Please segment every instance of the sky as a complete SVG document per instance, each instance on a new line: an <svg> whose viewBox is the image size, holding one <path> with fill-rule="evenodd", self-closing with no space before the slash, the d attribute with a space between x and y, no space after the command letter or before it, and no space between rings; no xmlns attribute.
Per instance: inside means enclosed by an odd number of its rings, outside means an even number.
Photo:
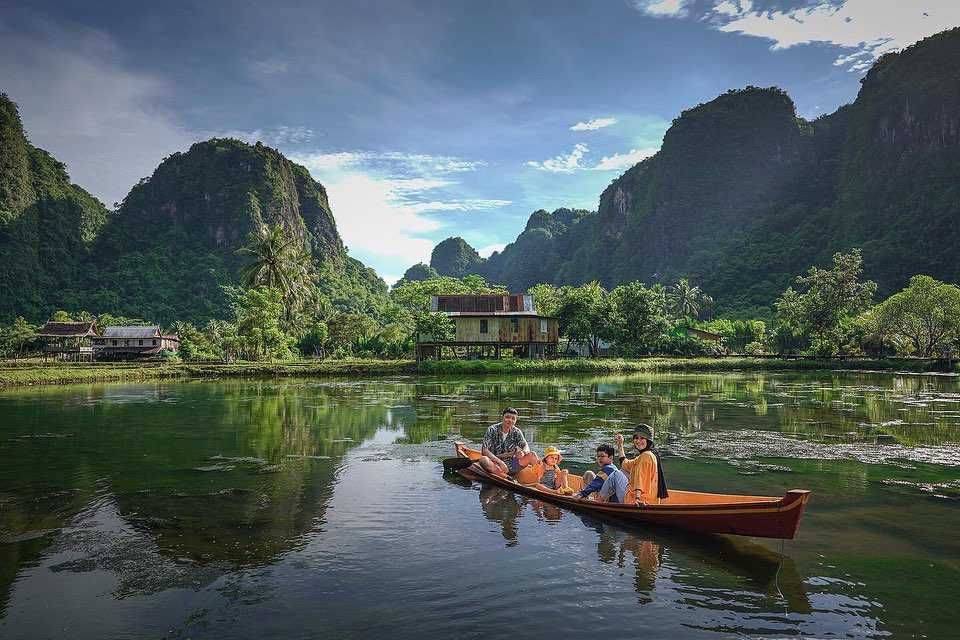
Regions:
<svg viewBox="0 0 960 640"><path fill-rule="evenodd" d="M0 89L18 104L30 141L65 162L73 180L111 207L166 157L208 137L228 136L271 145L305 167L326 187L340 233L353 256L374 267L390 284L415 262L428 262L433 245L448 236L461 236L486 256L513 240L534 210L567 207L595 210L601 191L629 167L656 152L671 121L683 111L735 87L778 86L789 92L801 117L813 119L855 99L862 76L877 57L960 23L959 0L695 0L473 1L353 0L349 2L213 1L146 3L33 0L29 5L0 0Z"/></svg>

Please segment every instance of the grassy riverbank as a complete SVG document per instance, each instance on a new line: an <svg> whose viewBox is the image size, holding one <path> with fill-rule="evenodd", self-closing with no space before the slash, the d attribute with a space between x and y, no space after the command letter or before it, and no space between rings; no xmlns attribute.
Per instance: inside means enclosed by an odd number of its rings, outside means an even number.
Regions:
<svg viewBox="0 0 960 640"><path fill-rule="evenodd" d="M921 372L937 371L938 362L934 360L906 359L850 359L846 360L826 359L795 359L736 357L712 358L705 357L693 358L652 357L632 360L620 359L495 360L483 360L465 361L456 360L428 361L420 364L419 374L535 373L619 373L673 371L683 372L762 371L866 370Z"/></svg>
<svg viewBox="0 0 960 640"><path fill-rule="evenodd" d="M295 376L312 377L343 376L367 376L409 374L417 372L413 360L327 360L323 361L301 361L266 363L197 364L189 363L145 363L103 364L67 363L56 365L22 365L10 366L0 365L0 388L17 386L124 381L132 382L159 379L192 378Z"/></svg>
<svg viewBox="0 0 960 640"><path fill-rule="evenodd" d="M384 360L356 359L319 361L315 360L263 363L95 363L0 363L0 388L19 386L183 378L258 377L298 376L305 377L407 375L446 375L564 373L614 374L621 373L670 371L685 372L863 370L922 372L937 371L938 363L932 360L906 359L884 360L869 359L839 360L753 358L673 358L655 357L634 360L602 359L430 361L421 363L419 370L413 360Z"/></svg>

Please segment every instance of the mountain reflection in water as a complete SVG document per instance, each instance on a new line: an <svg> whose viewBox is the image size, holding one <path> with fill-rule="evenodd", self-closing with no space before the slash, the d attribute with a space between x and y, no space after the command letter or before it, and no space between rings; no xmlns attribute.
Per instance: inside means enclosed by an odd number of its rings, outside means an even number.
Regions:
<svg viewBox="0 0 960 640"><path fill-rule="evenodd" d="M960 595L960 542L939 532L960 529L955 493L960 456L960 383L956 379L836 373L792 375L746 374L595 377L244 381L132 384L10 390L0 396L0 638L76 637L255 638L271 636L475 637L513 633L521 620L526 638L591 635L615 622L657 637L800 636L869 638L911 636L944 637L952 631L951 606ZM520 426L535 449L558 444L571 471L585 470L597 443L641 420L655 424L672 486L775 496L795 486L815 491L796 541L785 543L711 537L592 520L543 502L442 474L439 460L451 453L453 439L477 442L507 403L520 408Z"/></svg>

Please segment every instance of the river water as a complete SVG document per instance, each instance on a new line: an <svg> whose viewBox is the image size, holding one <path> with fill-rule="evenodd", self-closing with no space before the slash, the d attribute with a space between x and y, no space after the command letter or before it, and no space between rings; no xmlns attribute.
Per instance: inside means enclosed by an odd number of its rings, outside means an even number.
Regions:
<svg viewBox="0 0 960 640"><path fill-rule="evenodd" d="M186 382L17 389L0 393L0 638L203 638L500 637L549 638L612 634L655 638L793 637L846 638L957 638L954 623L960 593L960 381L957 377L835 373L818 374L639 375L624 377L506 377ZM441 462L457 439L475 442L508 404L520 409L520 426L536 450L553 443L565 449L565 466L579 472L587 469L595 446L640 420L655 425L670 483L676 488L773 495L795 487L814 491L796 541L779 541L696 535L591 520L553 506L442 474Z"/></svg>

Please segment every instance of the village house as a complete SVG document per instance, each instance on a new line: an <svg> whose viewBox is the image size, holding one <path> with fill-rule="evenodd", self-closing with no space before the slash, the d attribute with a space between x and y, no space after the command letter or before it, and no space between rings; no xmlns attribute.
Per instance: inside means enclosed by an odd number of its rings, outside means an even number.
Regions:
<svg viewBox="0 0 960 640"><path fill-rule="evenodd" d="M92 360L94 355L92 341L96 336L95 321L69 322L57 322L49 321L38 332L37 336L42 343L42 353L44 358L51 357L57 359L75 361Z"/></svg>
<svg viewBox="0 0 960 640"><path fill-rule="evenodd" d="M534 310L532 295L439 295L431 297L431 312L446 314L455 324L455 336L450 340L437 341L433 336L419 335L416 350L417 360L451 357L458 358L500 358L505 350L510 350L515 357L542 358L555 355L559 338L557 318L538 315Z"/></svg>
<svg viewBox="0 0 960 640"><path fill-rule="evenodd" d="M178 352L180 343L178 336L174 335L163 335L159 326L109 326L104 329L103 335L93 338L94 355L96 359L131 359L155 357L162 351Z"/></svg>

